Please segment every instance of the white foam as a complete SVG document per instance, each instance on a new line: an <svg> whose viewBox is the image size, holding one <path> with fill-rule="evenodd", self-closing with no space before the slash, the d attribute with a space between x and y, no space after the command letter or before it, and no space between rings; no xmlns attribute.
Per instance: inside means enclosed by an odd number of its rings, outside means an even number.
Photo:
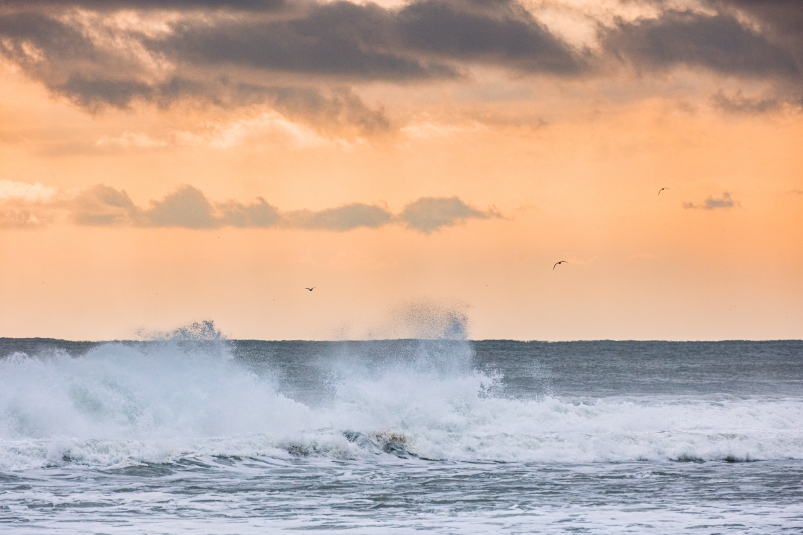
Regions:
<svg viewBox="0 0 803 535"><path fill-rule="evenodd" d="M224 353L186 351L168 342L149 352L117 344L104 345L80 359L62 355L40 358L17 355L0 362L0 468L8 470L73 463L95 466L117 466L142 462L162 462L195 455L219 455L281 458L299 454L339 458L371 458L384 450L435 459L572 463L668 459L715 460L803 459L803 401L799 399L604 399L583 403L559 399L521 400L490 396L495 379L464 367L465 355L456 356L459 365L395 364L369 374L357 368L340 370L334 401L314 409L281 395L272 381L252 375Z"/></svg>

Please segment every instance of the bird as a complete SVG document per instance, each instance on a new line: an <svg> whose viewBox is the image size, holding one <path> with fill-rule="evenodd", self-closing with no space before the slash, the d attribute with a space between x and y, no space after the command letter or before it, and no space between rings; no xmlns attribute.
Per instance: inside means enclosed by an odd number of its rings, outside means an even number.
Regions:
<svg viewBox="0 0 803 535"><path fill-rule="evenodd" d="M568 263L566 262L568 261L563 260L556 262L553 266L553 270L554 270L556 266L561 264L564 263Z"/></svg>
<svg viewBox="0 0 803 535"><path fill-rule="evenodd" d="M306 287L305 289L311 292L312 291L316 288L314 287Z"/></svg>
<svg viewBox="0 0 803 535"><path fill-rule="evenodd" d="M662 187L659 191L658 194L659 196L662 191L670 189L671 188L666 187Z"/></svg>

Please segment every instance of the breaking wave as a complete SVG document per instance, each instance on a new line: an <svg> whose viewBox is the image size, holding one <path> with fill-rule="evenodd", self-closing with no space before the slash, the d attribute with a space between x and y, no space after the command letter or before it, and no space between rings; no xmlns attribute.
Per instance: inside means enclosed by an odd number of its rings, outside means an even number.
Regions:
<svg viewBox="0 0 803 535"><path fill-rule="evenodd" d="M83 356L15 354L0 361L0 469L11 470L72 464L102 467L171 462L192 457L218 456L260 458L314 457L368 460L383 456L436 460L574 463L650 460L726 460L803 459L803 405L799 399L740 399L735 397L572 400L549 396L525 400L505 396L499 386L499 378L473 369L469 344L453 344L449 352L423 351L414 359L394 359L370 369L346 358L334 369L328 385L334 394L321 404L303 403L282 393L280 374L260 373L232 357L226 342L214 339L201 344L179 339L150 344L103 344Z"/></svg>

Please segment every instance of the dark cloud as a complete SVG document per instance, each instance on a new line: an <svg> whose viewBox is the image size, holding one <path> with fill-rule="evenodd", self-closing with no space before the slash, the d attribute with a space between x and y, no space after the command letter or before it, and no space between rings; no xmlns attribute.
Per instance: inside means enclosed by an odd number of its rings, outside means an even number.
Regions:
<svg viewBox="0 0 803 535"><path fill-rule="evenodd" d="M97 49L93 43L76 28L43 14L35 12L9 13L4 14L0 10L0 52L33 76L40 79L54 90L56 84L63 83L71 74L75 76L79 67L85 70L108 63L113 60Z"/></svg>
<svg viewBox="0 0 803 535"><path fill-rule="evenodd" d="M735 8L743 13L751 16L761 23L765 32L775 40L794 42L798 44L803 43L803 11L799 0L713 0L713 4L721 9ZM803 55L803 49L798 48L797 52Z"/></svg>
<svg viewBox="0 0 803 535"><path fill-rule="evenodd" d="M397 222L415 230L428 233L470 218L485 218L499 216L495 211L483 212L466 205L458 198L422 198L406 206L398 216L394 216L386 207L361 203L354 203L320 211L302 210L282 212L259 197L248 204L232 200L219 203L212 202L198 189L185 184L160 200L151 201L147 209L136 207L126 192L103 185L97 185L81 192L67 206L73 221L80 225L107 226L171 227L197 229L210 229L228 226L243 228L264 228L279 227L293 229L347 231L362 227L377 228ZM25 219L24 214L18 211L3 217L10 221Z"/></svg>
<svg viewBox="0 0 803 535"><path fill-rule="evenodd" d="M285 86L255 81L249 76L247 81L232 79L224 73L207 71L200 74L193 68L186 69L188 58L174 57L176 72L169 77L156 79L136 58L99 45L77 27L42 12L4 13L0 12L0 53L21 66L28 75L42 82L53 91L69 98L79 105L94 110L106 106L125 108L138 100L153 102L160 106L167 106L178 99L189 98L203 99L224 106L266 104L292 118L322 126L353 125L365 133L387 130L389 122L382 109L371 109L348 87ZM154 57L164 57L167 44L134 35L128 35L138 43L151 45Z"/></svg>
<svg viewBox="0 0 803 535"><path fill-rule="evenodd" d="M491 217L498 217L497 213L493 211L484 212L467 205L457 197L445 198L425 197L405 206L401 213L397 216L400 221L410 228L426 233L429 233L442 228L451 226L471 218L478 218L483 219Z"/></svg>
<svg viewBox="0 0 803 535"><path fill-rule="evenodd" d="M383 110L370 108L349 88L337 87L330 90L325 94L319 90L310 88L264 87L249 85L243 85L238 88L241 99L256 98L269 103L273 107L289 117L303 120L313 118L319 123L328 123L333 125L344 124L354 125L366 134L387 130L390 126L390 122Z"/></svg>
<svg viewBox="0 0 803 535"><path fill-rule="evenodd" d="M87 77L76 74L69 77L64 83L54 86L58 91L68 96L76 102L85 107L92 108L105 104L120 108L125 108L136 98L151 98L159 93L158 88L145 83L132 80L118 80L101 77Z"/></svg>
<svg viewBox="0 0 803 535"><path fill-rule="evenodd" d="M527 72L576 75L587 71L589 67L584 58L576 53L564 42L554 36L517 2L509 1L465 1L426 0L408 3L397 15L396 30L405 46L427 56L506 66L517 71Z"/></svg>
<svg viewBox="0 0 803 535"><path fill-rule="evenodd" d="M703 209L707 210L724 209L729 209L738 206L738 202L733 200L729 192L723 192L722 196L718 198L710 196L701 204L697 204L690 202L684 203L684 208L689 209Z"/></svg>
<svg viewBox="0 0 803 535"><path fill-rule="evenodd" d="M741 15L746 15L759 24L762 34L774 43L788 51L794 56L799 70L803 72L803 6L799 0L730 0L726 2L722 0L715 3L721 6L737 9ZM789 104L803 107L803 92L801 88L801 75L791 81L790 87L780 88L780 99Z"/></svg>
<svg viewBox="0 0 803 535"><path fill-rule="evenodd" d="M506 66L517 71L559 74L576 74L588 68L585 62L564 43L553 35L516 2L508 1L481 2L455 2L447 0L425 0L410 3L398 10L386 9L373 4L360 5L344 2L313 4L300 16L277 20L246 20L228 19L214 25L191 21L176 24L170 38L150 43L152 47L191 64L239 66L261 70L316 75L356 81L367 80L409 81L460 77L460 64L481 63Z"/></svg>
<svg viewBox="0 0 803 535"><path fill-rule="evenodd" d="M737 113L758 114L776 111L782 108L784 104L784 100L777 98L753 98L745 97L740 94L733 96L728 96L720 92L711 97L715 105L721 109L730 113Z"/></svg>
<svg viewBox="0 0 803 535"><path fill-rule="evenodd" d="M626 64L643 73L661 72L683 65L731 77L769 80L778 92L755 110L770 110L772 101L800 104L803 66L803 12L797 0L701 0L708 12L665 10L655 18L621 21L599 33L601 48L595 52L573 48L553 34L516 0L414 0L396 8L342 1L288 0L77 0L61 2L42 0L0 2L0 53L50 89L91 110L104 106L124 108L139 100L166 106L182 98L200 99L223 106L262 104L320 127L350 125L365 134L388 129L390 124L382 109L369 108L349 87L377 81L407 84L441 80L468 80L472 68L479 66L501 67L514 74L532 74L574 78L617 75L617 65ZM148 11L168 10L175 13L165 32L155 33L103 24L106 12L121 9ZM85 17L73 17L75 7L99 14L90 32ZM735 103L719 99L723 109Z"/></svg>
<svg viewBox="0 0 803 535"><path fill-rule="evenodd" d="M202 10L217 9L243 11L268 11L286 7L288 3L286 0L73 0L69 1L59 0L4 0L1 7L58 9L63 8L77 8L102 11L114 11L123 9L136 10Z"/></svg>
<svg viewBox="0 0 803 535"><path fill-rule="evenodd" d="M603 36L603 45L608 52L639 69L649 71L663 70L682 65L707 69L728 75L755 77L775 77L798 79L801 74L801 69L790 50L773 42L765 35L743 25L732 15L725 13L711 15L694 12L669 11L654 19L644 19L628 23L621 23Z"/></svg>
<svg viewBox="0 0 803 535"><path fill-rule="evenodd" d="M141 64L129 57L96 44L80 28L44 13L33 12L11 13L4 14L0 10L0 52L23 68L28 75L42 82L52 91L64 95L85 107L95 107L100 104L124 108L135 98L155 99L174 86L176 82L165 82L157 84L149 82ZM165 86L165 91L160 89L161 84Z"/></svg>
<svg viewBox="0 0 803 535"><path fill-rule="evenodd" d="M22 64L34 64L38 61L23 48L25 44L32 44L47 54L47 58L62 59L76 59L83 58L90 63L99 59L96 54L95 48L89 39L84 36L78 29L45 14L37 12L16 12L4 13L0 10L0 33L5 39L2 45L6 55Z"/></svg>
<svg viewBox="0 0 803 535"><path fill-rule="evenodd" d="M0 12L0 52L55 92L66 95L84 107L106 105L123 108L138 98L164 105L183 97L204 98L220 104L241 104L261 100L291 109L306 108L321 109L320 86L331 89L324 115L338 109L342 120L355 122L369 131L388 122L381 113L367 111L356 95L332 88L379 80L408 83L420 80L461 78L474 63L506 67L515 71L575 76L588 70L588 62L545 28L514 0L479 1L421 0L393 10L372 4L296 2L183 2L129 1L122 2L9 2ZM94 10L163 8L181 10L245 7L260 11L252 16L179 17L166 34L146 35L138 30L98 26L92 29L106 38L92 38L74 17L61 17L52 10L56 5ZM278 74L306 76L314 89L305 89L296 83L282 89L276 82ZM142 51L171 66L170 76L156 75L142 58ZM275 8L287 7L281 16L274 16Z"/></svg>
<svg viewBox="0 0 803 535"><path fill-rule="evenodd" d="M261 71L309 74L340 79L363 80L391 80L408 81L418 79L452 77L458 73L446 63L428 61L407 54L394 34L397 30L394 12L372 4L358 5L347 2L336 2L312 6L301 16L277 20L256 20L225 19L214 25L193 21L175 24L169 38L150 42L149 46L183 62L196 65L240 66Z"/></svg>

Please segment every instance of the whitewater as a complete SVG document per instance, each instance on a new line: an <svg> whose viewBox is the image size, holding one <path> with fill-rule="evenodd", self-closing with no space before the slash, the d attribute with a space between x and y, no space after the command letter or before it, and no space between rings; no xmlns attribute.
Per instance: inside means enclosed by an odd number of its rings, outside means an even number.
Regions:
<svg viewBox="0 0 803 535"><path fill-rule="evenodd" d="M781 533L803 531L803 342L584 342L558 343L446 340L404 340L349 342L264 342L183 335L147 342L79 343L37 339L0 339L0 524L18 533L263 533L289 531L369 533L568 533Z"/></svg>

